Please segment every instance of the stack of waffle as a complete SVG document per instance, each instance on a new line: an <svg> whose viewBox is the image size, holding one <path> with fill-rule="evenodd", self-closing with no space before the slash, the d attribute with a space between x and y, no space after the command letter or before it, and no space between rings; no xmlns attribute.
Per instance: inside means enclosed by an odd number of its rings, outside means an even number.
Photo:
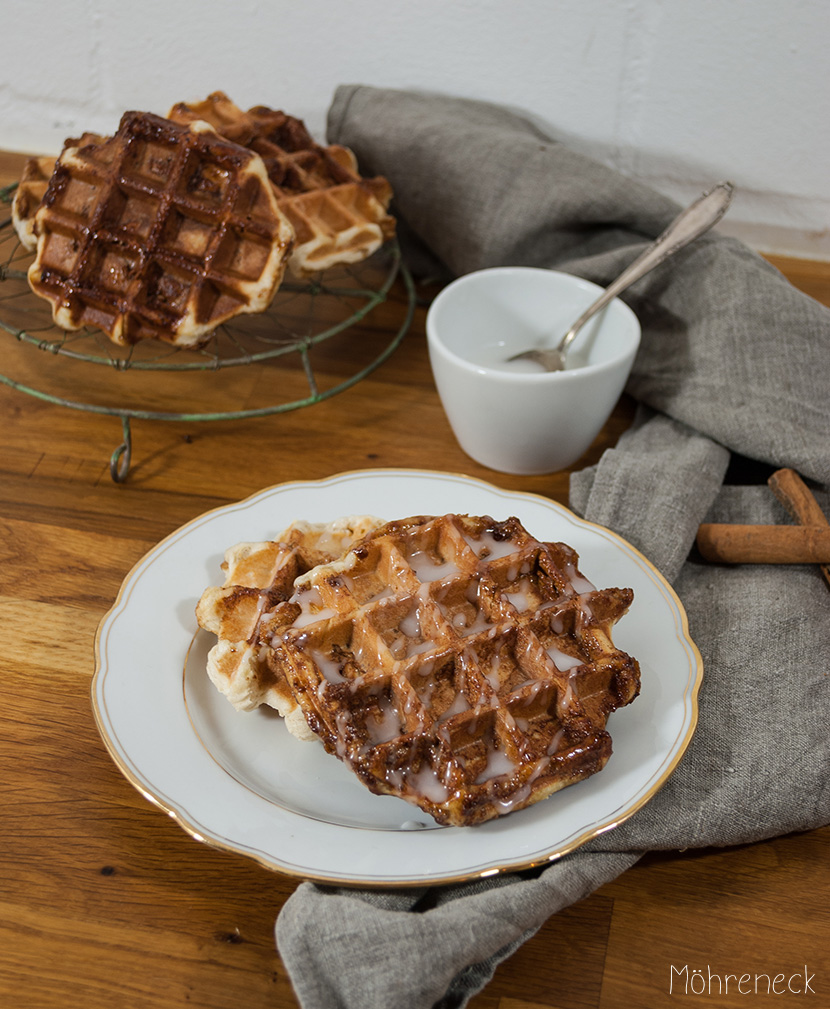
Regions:
<svg viewBox="0 0 830 1009"><path fill-rule="evenodd" d="M612 644L611 629L632 603L631 589L596 589L579 571L577 554L565 544L538 542L513 518L499 523L488 517L449 515L406 519L375 528L336 559L301 572L289 586L285 568L249 593L245 616L235 633L249 634L236 651L252 648L292 707L292 731L306 739L312 733L373 792L403 797L443 824L473 825L522 808L601 770L612 752L606 725L609 713L633 700L639 690L639 664ZM222 591L231 611L242 612L241 594L227 583ZM201 625L222 635L218 622L205 620L202 603Z"/></svg>
<svg viewBox="0 0 830 1009"><path fill-rule="evenodd" d="M89 326L103 330L115 343L128 345L149 337L187 348L203 344L221 323L241 313L259 313L269 306L288 266L300 277L366 258L394 233L394 219L386 212L392 193L385 179L361 179L353 155L345 148L316 145L299 120L259 105L245 113L219 92L197 105L176 104L165 119L148 113L126 112L113 138L88 134L66 143L59 159L30 159L13 200L12 218L21 243L36 254L28 276L33 292L51 302L55 324L69 331Z"/></svg>

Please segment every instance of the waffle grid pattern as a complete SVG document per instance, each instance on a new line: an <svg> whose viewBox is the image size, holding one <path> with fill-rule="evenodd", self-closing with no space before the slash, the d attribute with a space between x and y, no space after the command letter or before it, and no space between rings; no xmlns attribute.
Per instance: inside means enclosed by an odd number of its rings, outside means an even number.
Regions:
<svg viewBox="0 0 830 1009"><path fill-rule="evenodd" d="M152 337L184 345L199 344L222 322L242 312L259 311L268 305L280 281L294 233L279 210L258 157L208 130L178 125L147 113L125 113L115 137L64 150L36 216L39 251L28 276L34 292L53 301L55 322L68 330L90 325L103 329L116 343L129 344Z"/></svg>
<svg viewBox="0 0 830 1009"><path fill-rule="evenodd" d="M258 105L244 112L222 92L215 92L202 102L193 104L177 103L168 114L171 120L184 123L200 119L209 123L222 135L258 153L263 159L281 210L291 221L296 237L289 268L298 276L305 276L342 264L358 262L370 255L395 233L395 221L387 212L392 195L391 187L385 178L361 178L353 153L339 145L323 146L313 140L302 121L281 111Z"/></svg>
<svg viewBox="0 0 830 1009"><path fill-rule="evenodd" d="M207 670L212 682L238 710L252 710L263 704L273 707L289 720L291 731L302 738L312 738L303 718L290 718L298 708L284 676L270 669L265 658L270 634L267 628L270 613L293 594L295 579L317 566L338 559L355 543L381 524L380 520L367 516L349 516L324 525L296 521L273 540L240 543L226 550L223 562L225 576L223 586L211 586L204 591L196 609L197 621L202 628L216 635L218 640L209 652Z"/></svg>
<svg viewBox="0 0 830 1009"><path fill-rule="evenodd" d="M309 726L322 740L327 750L346 762L372 791L401 796L430 813L440 823L469 826L521 808L602 769L611 754L611 741L605 726L609 712L635 698L640 686L637 661L614 647L609 632L634 598L630 589L596 589L579 573L577 553L564 544L541 543L529 535L515 518L499 523L488 517L418 517L387 525L354 548L340 561L314 569L297 579L294 595L263 619L263 634L271 634L270 666L284 674Z"/></svg>

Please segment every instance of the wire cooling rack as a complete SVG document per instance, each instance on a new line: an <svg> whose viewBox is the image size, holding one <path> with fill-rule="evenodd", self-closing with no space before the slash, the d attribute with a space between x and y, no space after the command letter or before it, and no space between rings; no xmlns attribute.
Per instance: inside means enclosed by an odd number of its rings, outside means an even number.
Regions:
<svg viewBox="0 0 830 1009"><path fill-rule="evenodd" d="M414 283L403 262L397 241L390 241L363 263L333 269L307 280L285 279L266 313L238 317L219 327L207 345L193 351L149 340L121 348L95 329L66 332L53 324L50 304L31 293L26 274L33 257L20 243L11 221L10 206L16 186L0 187L0 347L5 338L15 343L16 354L3 354L0 382L21 392L58 406L115 417L121 420L122 440L110 456L111 479L122 483L128 475L132 458L132 420L187 422L229 421L268 416L312 406L355 385L383 363L397 348L411 325L416 303ZM229 368L272 368L265 403L253 403L244 395L203 410L201 401L217 397L207 386L207 376ZM37 354L63 359L67 370L55 380L55 369L39 366ZM67 387L96 391L82 400L67 394ZM338 365L332 368L332 353L348 340L348 354L338 354ZM394 312L385 310L397 280ZM152 376L164 373L163 391ZM342 360L352 361L344 375Z"/></svg>

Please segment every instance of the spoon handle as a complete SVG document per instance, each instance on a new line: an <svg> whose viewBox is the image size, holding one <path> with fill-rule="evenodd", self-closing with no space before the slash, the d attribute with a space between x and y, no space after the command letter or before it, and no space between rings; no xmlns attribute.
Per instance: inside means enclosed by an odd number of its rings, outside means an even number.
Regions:
<svg viewBox="0 0 830 1009"><path fill-rule="evenodd" d="M619 294L683 247L702 235L721 219L730 204L734 188L730 182L724 180L705 193L679 214L658 238L611 283L602 294L576 321L562 339L557 349L561 352L565 350L585 323Z"/></svg>

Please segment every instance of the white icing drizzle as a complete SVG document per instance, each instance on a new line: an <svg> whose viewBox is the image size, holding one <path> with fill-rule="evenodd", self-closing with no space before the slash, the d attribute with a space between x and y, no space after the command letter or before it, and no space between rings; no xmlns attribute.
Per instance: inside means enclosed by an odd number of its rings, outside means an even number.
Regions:
<svg viewBox="0 0 830 1009"><path fill-rule="evenodd" d="M406 775L406 783L418 793L430 801L436 803L446 802L450 797L450 790L440 779L435 769L430 765L425 763L416 771L408 771Z"/></svg>
<svg viewBox="0 0 830 1009"><path fill-rule="evenodd" d="M419 667L417 671L417 676L410 677L410 684L422 703L427 706L431 705L432 699L436 686L436 681L432 678L432 674L434 665L434 658L426 662L423 667ZM414 681L418 680L418 686L416 689Z"/></svg>
<svg viewBox="0 0 830 1009"><path fill-rule="evenodd" d="M341 711L337 713L335 721L337 728L335 747L337 756L341 759L346 759L347 755L346 736L351 724L349 712Z"/></svg>
<svg viewBox="0 0 830 1009"><path fill-rule="evenodd" d="M334 616L335 612L324 604L317 588L313 587L306 589L300 589L293 594L289 602L299 605L301 612L295 620L292 626L298 628Z"/></svg>
<svg viewBox="0 0 830 1009"><path fill-rule="evenodd" d="M458 567L451 561L442 561L426 551L416 551L408 556L408 560L419 580L426 583L433 582L458 573Z"/></svg>
<svg viewBox="0 0 830 1009"><path fill-rule="evenodd" d="M564 729L559 728L552 738L547 748L547 753L552 756L556 753L564 735Z"/></svg>
<svg viewBox="0 0 830 1009"><path fill-rule="evenodd" d="M531 634L526 637L525 642L520 651L517 644L516 657L523 669L536 669L547 657L544 649L536 636Z"/></svg>
<svg viewBox="0 0 830 1009"><path fill-rule="evenodd" d="M470 706L463 692L458 691L452 703L444 713L440 717L441 722L453 716L469 710Z"/></svg>
<svg viewBox="0 0 830 1009"><path fill-rule="evenodd" d="M514 592L505 592L504 594L509 601L516 609L520 613L525 612L530 609L532 604L530 595L532 587L529 579L525 578L515 586ZM512 577L511 582L516 580Z"/></svg>
<svg viewBox="0 0 830 1009"><path fill-rule="evenodd" d="M468 614L464 611L460 611L454 615L452 622L454 628L461 636L465 637L482 632L490 626L490 622L486 614L483 610L476 610L474 618L470 623Z"/></svg>
<svg viewBox="0 0 830 1009"><path fill-rule="evenodd" d="M560 699L558 707L560 713L571 705L573 701L574 695L573 683L576 675L576 668L569 673L565 690Z"/></svg>
<svg viewBox="0 0 830 1009"><path fill-rule="evenodd" d="M312 649L309 654L309 658L314 662L326 681L330 683L345 682L347 678L342 675L342 664L335 659L327 655L320 650Z"/></svg>
<svg viewBox="0 0 830 1009"><path fill-rule="evenodd" d="M492 532L486 531L476 538L464 534L464 538L478 558L488 561L502 557L508 556L516 552L516 546L512 540L508 539L504 540L496 539Z"/></svg>
<svg viewBox="0 0 830 1009"><path fill-rule="evenodd" d="M500 670L501 666L501 656L500 652L494 652L490 666L485 672L485 676L492 689L497 692L500 690L501 686Z"/></svg>
<svg viewBox="0 0 830 1009"><path fill-rule="evenodd" d="M557 669L564 672L583 664L583 660L568 654L562 651L554 645L549 645L546 649L547 654L550 656Z"/></svg>
<svg viewBox="0 0 830 1009"><path fill-rule="evenodd" d="M371 715L366 719L366 726L368 735L373 744L387 742L399 735L401 731L400 719L394 705L387 700L378 705L377 716Z"/></svg>
<svg viewBox="0 0 830 1009"><path fill-rule="evenodd" d="M268 603L269 596L267 590L261 590L258 595L256 614L256 625L258 626L263 613Z"/></svg>
<svg viewBox="0 0 830 1009"><path fill-rule="evenodd" d="M507 799L500 800L496 800L497 804L504 813L509 812L526 801L530 797L532 784L550 765L550 757L542 757L536 762L530 775L524 785L513 795Z"/></svg>
<svg viewBox="0 0 830 1009"><path fill-rule="evenodd" d="M409 638L420 637L421 631L419 613L417 607L413 607L407 615L402 618L399 625L401 630Z"/></svg>
<svg viewBox="0 0 830 1009"><path fill-rule="evenodd" d="M417 638L412 639L406 639L406 646L404 658L407 659L415 655L431 650L432 646L432 642L428 640L424 640Z"/></svg>
<svg viewBox="0 0 830 1009"><path fill-rule="evenodd" d="M569 562L564 569L576 593L581 594L589 592L596 591L595 585L577 571L576 565L572 562Z"/></svg>
<svg viewBox="0 0 830 1009"><path fill-rule="evenodd" d="M542 679L528 681L526 695L524 699L524 704L529 705L534 702L541 691L549 687L549 681Z"/></svg>
<svg viewBox="0 0 830 1009"><path fill-rule="evenodd" d="M475 779L475 784L480 784L493 778L515 773L517 769L516 763L502 750L493 747L488 749L486 766Z"/></svg>

